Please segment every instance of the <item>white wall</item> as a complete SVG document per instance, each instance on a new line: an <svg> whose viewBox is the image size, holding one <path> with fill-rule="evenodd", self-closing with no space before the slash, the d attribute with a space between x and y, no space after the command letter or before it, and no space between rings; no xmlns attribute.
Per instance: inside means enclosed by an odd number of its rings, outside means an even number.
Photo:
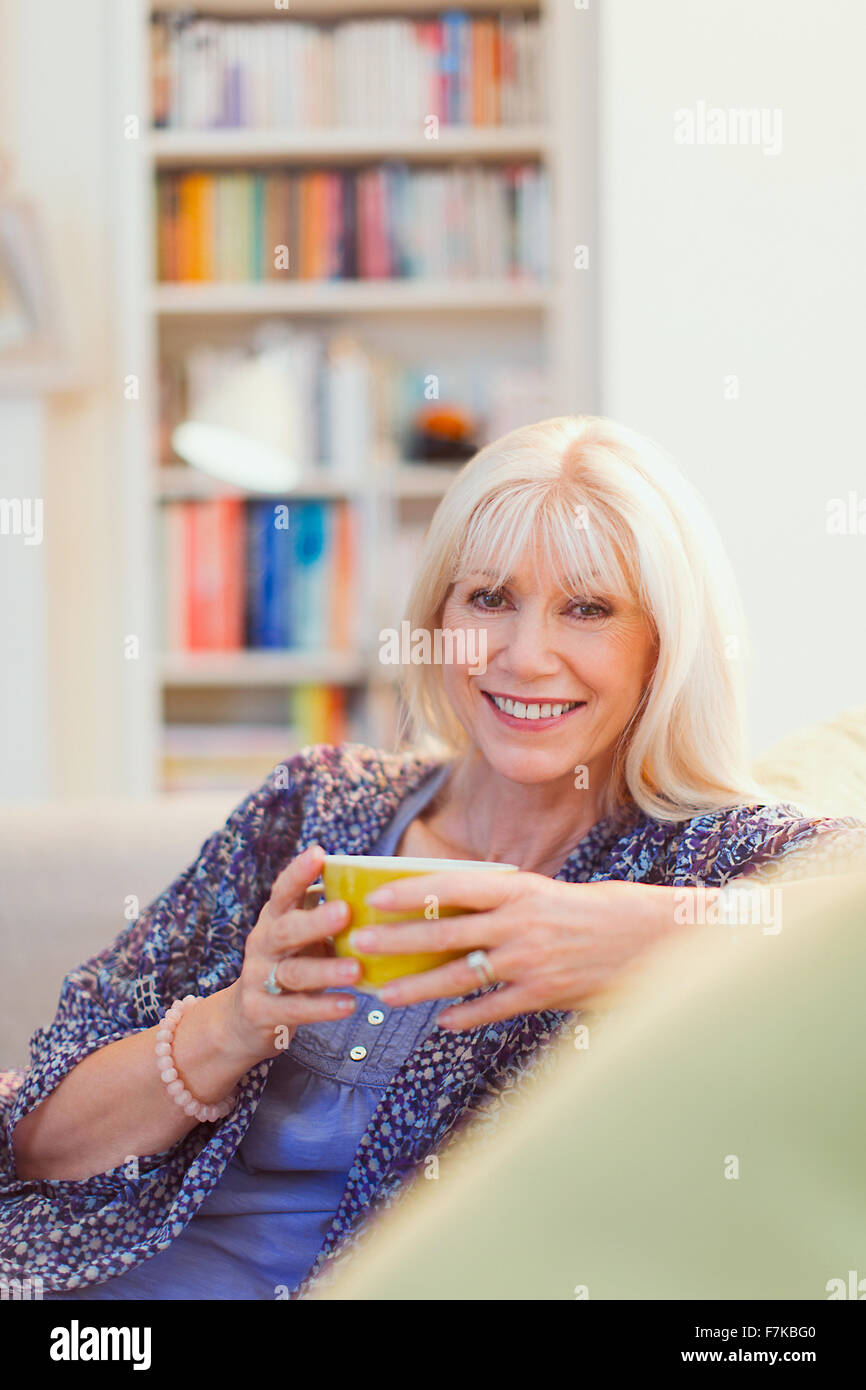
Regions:
<svg viewBox="0 0 866 1390"><path fill-rule="evenodd" d="M47 715L44 728L46 778L30 788L31 797L121 791L124 784L121 629L117 576L122 546L120 478L114 419L123 379L112 348L111 302L106 291L111 261L111 132L108 119L109 61L107 26L109 0L45 0L38 5L22 0L0 0L0 148L12 156L14 192L36 203L53 260L81 389L48 401L43 466L45 516L44 567L48 640L45 654Z"/></svg>
<svg viewBox="0 0 866 1390"><path fill-rule="evenodd" d="M866 700L866 535L829 536L825 529L827 500L854 489L866 499L866 458L862 427L866 326L866 85L863 80L866 13L862 0L724 0L601 0L601 193L602 411L653 436L674 454L712 505L741 581L754 644L751 690L752 737L756 752L790 729ZM765 155L761 147L676 144L673 113L701 102L718 107L782 108L782 151ZM739 377L739 399L725 400L725 377Z"/></svg>

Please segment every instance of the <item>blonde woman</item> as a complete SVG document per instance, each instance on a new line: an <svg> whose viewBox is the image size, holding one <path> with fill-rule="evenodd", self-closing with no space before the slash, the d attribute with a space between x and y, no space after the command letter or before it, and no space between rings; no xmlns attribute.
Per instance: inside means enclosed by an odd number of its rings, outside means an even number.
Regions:
<svg viewBox="0 0 866 1390"><path fill-rule="evenodd" d="M508 1092L540 1075L552 1040L594 996L669 933L684 930L682 904L706 905L726 882L794 868L808 847L828 873L866 833L853 818L808 820L792 805L764 806L746 768L740 691L741 649L734 583L714 526L683 476L650 442L604 419L565 416L522 428L480 450L454 480L429 529L405 617L414 631L473 634L485 658L408 665L403 673L411 748L390 752L358 745L305 747L244 800L184 873L105 951L68 975L53 1025L33 1038L30 1070L6 1075L0 1197L5 1277L41 1276L47 1298L302 1298L372 1230L371 1214L393 1204L474 1115L491 1125ZM365 932L365 950L457 949L465 954L444 967L394 982L375 1000L357 990L357 963L334 958L330 937L346 921L344 904L302 910L305 891L320 874L323 850L513 862L520 872L487 876L451 869L395 884L387 906L415 910L431 892L464 914Z"/></svg>

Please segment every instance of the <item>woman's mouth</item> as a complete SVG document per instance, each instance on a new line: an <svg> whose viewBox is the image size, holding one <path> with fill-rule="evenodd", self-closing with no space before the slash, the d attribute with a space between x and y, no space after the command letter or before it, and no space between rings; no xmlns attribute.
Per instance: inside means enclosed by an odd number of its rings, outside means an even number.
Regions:
<svg viewBox="0 0 866 1390"><path fill-rule="evenodd" d="M482 690L483 696L497 717L509 726L524 729L546 729L561 722L585 706L587 701L522 701L514 697Z"/></svg>

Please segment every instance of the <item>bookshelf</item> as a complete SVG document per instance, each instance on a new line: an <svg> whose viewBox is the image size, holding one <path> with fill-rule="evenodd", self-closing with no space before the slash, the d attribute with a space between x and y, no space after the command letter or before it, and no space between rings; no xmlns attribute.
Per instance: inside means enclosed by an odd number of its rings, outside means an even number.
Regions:
<svg viewBox="0 0 866 1390"><path fill-rule="evenodd" d="M149 304L152 314L166 317L180 314L186 317L222 315L392 313L425 312L429 313L482 312L501 314L523 310L544 311L550 296L543 288L519 283L488 281L454 283L433 281L422 284L391 284L373 281L344 284L335 282L319 284L184 284L164 283L150 287Z"/></svg>
<svg viewBox="0 0 866 1390"><path fill-rule="evenodd" d="M132 795L205 784L189 772L208 726L242 790L274 763L243 764L243 749L265 760L287 731L278 758L310 739L287 719L292 692L318 685L343 694L346 736L388 746L396 719L395 672L377 661L380 628L400 625L394 594L405 591L412 551L459 465L417 457L379 420L369 445L368 466L350 478L309 459L291 498L295 504L351 507L357 536L354 578L358 614L351 649L168 650L165 643L161 532L167 508L231 498L261 503L267 496L218 481L165 453L159 411L163 365L207 343L216 349L251 340L262 325L283 324L302 334L351 335L376 360L466 373L489 368L493 406L483 423L502 417L514 424L547 413L597 409L595 276L575 268L574 248L580 243L596 253L596 17L568 0L470 0L459 7L407 0L292 0L287 8L261 0L208 0L200 6L166 0L127 0L111 9L109 41L115 59L110 104L115 176L113 289L118 376L138 389L118 402L116 429L122 480L124 632L136 638L137 658L124 664L125 780ZM406 168L408 180L461 178L465 188L476 170L504 178L513 168L542 170L548 192L547 220L527 225L544 230L546 276L484 274L197 279L167 279L158 275L159 180L236 172L263 179L290 170L294 179L321 170L350 179L384 166ZM406 121L201 126L153 123L152 23L193 16L218 24L338 25L439 20L456 9L470 19L538 24L538 120L441 121L436 136ZM524 415L508 392L527 373L543 380L545 406Z"/></svg>

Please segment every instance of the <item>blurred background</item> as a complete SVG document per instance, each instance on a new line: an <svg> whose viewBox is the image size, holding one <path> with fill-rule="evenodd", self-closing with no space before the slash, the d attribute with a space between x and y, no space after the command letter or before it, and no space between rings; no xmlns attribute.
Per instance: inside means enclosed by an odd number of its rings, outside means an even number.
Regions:
<svg viewBox="0 0 866 1390"><path fill-rule="evenodd" d="M710 503L735 564L753 637L749 716L754 754L782 735L864 700L866 670L861 618L866 574L866 476L861 427L866 169L862 155L865 8L856 0L817 6L804 0L536 0L473 0L457 9L409 0L211 0L199 7L163 0L0 0L0 799L7 803L219 791L231 806L295 748L314 741L392 742L398 712L392 670L378 662L380 629L398 626L421 536L455 469L483 443L520 424L562 412L602 412L650 435L671 451Z"/></svg>

